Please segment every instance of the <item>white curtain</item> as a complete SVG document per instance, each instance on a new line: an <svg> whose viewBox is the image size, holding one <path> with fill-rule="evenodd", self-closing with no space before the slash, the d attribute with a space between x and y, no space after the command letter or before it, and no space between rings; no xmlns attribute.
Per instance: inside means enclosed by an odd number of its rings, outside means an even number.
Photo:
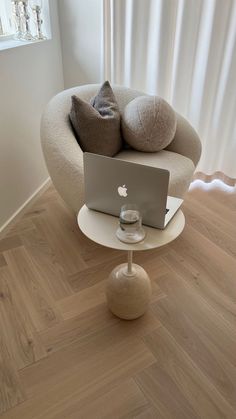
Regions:
<svg viewBox="0 0 236 419"><path fill-rule="evenodd" d="M162 96L180 113L188 119L198 132L202 142L203 148L202 156L197 169L209 175L219 171L232 178L236 178L236 0L104 0L104 76L114 83L125 85L152 94Z"/></svg>

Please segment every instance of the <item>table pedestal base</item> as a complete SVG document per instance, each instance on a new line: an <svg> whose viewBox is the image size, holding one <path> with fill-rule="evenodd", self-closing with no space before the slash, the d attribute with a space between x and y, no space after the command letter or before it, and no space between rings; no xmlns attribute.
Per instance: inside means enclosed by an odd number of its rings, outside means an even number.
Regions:
<svg viewBox="0 0 236 419"><path fill-rule="evenodd" d="M126 263L119 265L113 269L109 276L108 280L106 293L107 297L107 303L109 308L112 312L114 314L120 318L129 320L138 318L144 314L148 306L151 294L151 285L149 277L145 270L141 266L134 264L131 259L130 265Z"/></svg>

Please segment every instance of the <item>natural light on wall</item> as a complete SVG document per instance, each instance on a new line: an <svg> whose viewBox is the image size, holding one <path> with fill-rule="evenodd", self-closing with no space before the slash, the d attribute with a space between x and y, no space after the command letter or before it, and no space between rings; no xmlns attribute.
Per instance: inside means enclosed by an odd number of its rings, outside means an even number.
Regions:
<svg viewBox="0 0 236 419"><path fill-rule="evenodd" d="M51 36L48 0L0 0L0 50L23 45L27 43L42 41L50 38Z"/></svg>

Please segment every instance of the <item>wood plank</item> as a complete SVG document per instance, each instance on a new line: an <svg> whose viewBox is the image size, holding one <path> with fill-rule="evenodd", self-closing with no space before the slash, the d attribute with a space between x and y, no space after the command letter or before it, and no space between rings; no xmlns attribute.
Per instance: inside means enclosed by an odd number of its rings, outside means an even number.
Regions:
<svg viewBox="0 0 236 419"><path fill-rule="evenodd" d="M23 245L22 244L20 237L17 235L13 235L15 236L7 237L6 237L0 240L0 253L2 253L5 251L16 248Z"/></svg>
<svg viewBox="0 0 236 419"><path fill-rule="evenodd" d="M123 254L123 259L125 255L122 251L121 251L113 249L110 249L90 241L90 245L88 245L87 241L89 240L86 236L82 239L86 241L86 245L80 245L81 251L81 255L84 261L88 267L96 267L99 263L103 262L107 262L108 263L113 259L117 258ZM81 231L80 234L82 234Z"/></svg>
<svg viewBox="0 0 236 419"><path fill-rule="evenodd" d="M144 411L149 406L147 401L140 389L132 379L129 379L120 384L113 389L92 400L83 400L78 402L76 401L68 406L66 406L62 409L56 409L46 418L56 419L59 417L63 417L73 419L78 419L78 411L79 413L79 417L93 419L111 419L109 418L123 419L136 418L139 413Z"/></svg>
<svg viewBox="0 0 236 419"><path fill-rule="evenodd" d="M215 198L215 196L210 195L207 190L200 188L195 188L189 191L185 198L184 203L184 208L189 206L189 204L194 205L196 204L202 207L201 211L205 212L209 215L210 212L218 220L222 220L229 225L234 226L235 222L235 212L231 210L227 207L226 203L228 198L228 193L225 197L224 204Z"/></svg>
<svg viewBox="0 0 236 419"><path fill-rule="evenodd" d="M147 252L139 252L135 257L135 261L143 267L147 272L151 281L152 293L150 302L158 301L158 300L163 298L167 295L163 291L158 284L158 278L165 274L170 272L170 270L166 263L163 263L162 255L166 255L169 249L166 245L161 249L156 249L156 251L152 253Z"/></svg>
<svg viewBox="0 0 236 419"><path fill-rule="evenodd" d="M7 264L5 259L3 255L3 254L0 253L0 268L6 266L6 264Z"/></svg>
<svg viewBox="0 0 236 419"><path fill-rule="evenodd" d="M6 268L0 270L0 319L1 333L7 345L8 350L11 354L17 368L19 369L31 364L46 356L46 352L40 339L31 321L29 314L25 308L24 303L21 299L15 288L14 283L8 269Z"/></svg>
<svg viewBox="0 0 236 419"><path fill-rule="evenodd" d="M225 205L226 201L226 196L227 198L227 207L233 212L235 212L236 210L236 187L228 189L226 193L222 188L218 187L214 187L216 188L210 188L208 191L209 196L211 196L217 201L222 203L222 205Z"/></svg>
<svg viewBox="0 0 236 419"><path fill-rule="evenodd" d="M229 363L236 368L236 359L235 355L236 339L235 329L226 321L208 304L189 285L173 272L172 274L167 274L158 279L158 283L161 289L163 289L169 299L177 306L179 311L184 313L189 319L194 327L198 329L199 336L212 342L221 353L227 358Z"/></svg>
<svg viewBox="0 0 236 419"><path fill-rule="evenodd" d="M106 327L119 322L120 320L110 312L107 308L106 303L103 303L92 308L84 312L78 316L73 317L70 319L62 321L50 328L40 332L40 336L45 347L47 351L51 353L55 352L61 349L90 334L98 332Z"/></svg>
<svg viewBox="0 0 236 419"><path fill-rule="evenodd" d="M45 206L37 204L37 206L28 210L23 216L23 218L28 218L33 219L35 217L39 217L42 213L46 211L46 210Z"/></svg>
<svg viewBox="0 0 236 419"><path fill-rule="evenodd" d="M26 231L20 234L21 239L27 252L31 258L42 280L41 283L47 293L50 293L53 299L56 300L61 299L68 296L72 294L72 290L64 272L61 266L58 262L53 251L52 250L45 239L45 237L41 234L39 230L34 228L34 229Z"/></svg>
<svg viewBox="0 0 236 419"><path fill-rule="evenodd" d="M171 244L171 249L176 251L181 256L188 259L189 263L199 272L204 272L215 281L218 287L232 299L235 301L236 289L235 277L236 267L236 259L226 253L211 241L191 227L187 226L180 237Z"/></svg>
<svg viewBox="0 0 236 419"><path fill-rule="evenodd" d="M234 257L236 256L236 228L218 217L215 217L210 211L209 215L206 210L202 211L202 207L196 203L197 204L189 204L188 207L185 207L185 214L187 222L196 230L230 255Z"/></svg>
<svg viewBox="0 0 236 419"><path fill-rule="evenodd" d="M64 320L72 318L97 306L98 305L103 304L106 300L105 292L106 286L106 279L94 285L79 292L61 300L56 303L59 310Z"/></svg>
<svg viewBox="0 0 236 419"><path fill-rule="evenodd" d="M163 257L163 259L170 268L190 285L205 299L207 303L213 307L218 313L234 327L236 326L236 286L226 287L224 282L227 282L227 277L223 282L223 277L217 282L215 275L210 272L209 265L200 264L198 258L198 263L192 258L190 252L179 252L173 251ZM227 291L231 288L231 292Z"/></svg>
<svg viewBox="0 0 236 419"><path fill-rule="evenodd" d="M155 408L157 418L166 419L195 419L199 417L193 409L185 396L181 391L176 383L168 374L163 367L162 367L157 363L155 364L136 375L135 380L142 390L144 394L149 401Z"/></svg>
<svg viewBox="0 0 236 419"><path fill-rule="evenodd" d="M30 315L33 323L35 327L38 331L51 326L60 321L61 317L54 302L48 294L46 293L41 284L41 277L36 268L25 249L23 247L4 252L4 255L6 260L14 282L14 285Z"/></svg>
<svg viewBox="0 0 236 419"><path fill-rule="evenodd" d="M217 202L225 206L225 205L227 201L227 206L230 211L233 212L236 210L236 186L232 187L229 187L222 182L214 182L210 184L204 184L206 183L201 184L197 183L193 185L192 186L191 191L194 195L195 194L195 190L198 194L198 190L203 190L202 191L205 195L205 201L208 201L208 197ZM204 202L204 199L201 199L202 202ZM224 214L224 211L222 211L222 214Z"/></svg>
<svg viewBox="0 0 236 419"><path fill-rule="evenodd" d="M32 220L29 218L25 219L23 218L18 219L15 224L14 222L13 224L9 229L9 231L7 227L7 232L5 233L4 231L4 237L11 237L19 234L30 229L34 228L34 226Z"/></svg>
<svg viewBox="0 0 236 419"><path fill-rule="evenodd" d="M134 416L132 416L132 419L134 418L137 419L162 419L160 415L158 417L158 412L153 408L155 407L147 407L143 412L138 414ZM126 419L126 417L121 418L124 419Z"/></svg>
<svg viewBox="0 0 236 419"><path fill-rule="evenodd" d="M146 251L138 252L134 252L134 257L133 259L134 263L141 264L147 272L151 280L157 279L160 275L161 276L169 271L168 267L167 266L163 261L162 256L163 256L169 253L169 249L168 245L166 246L161 247L163 248L154 249Z"/></svg>
<svg viewBox="0 0 236 419"><path fill-rule="evenodd" d="M90 246L85 247L83 243L82 251L82 255L84 260L88 266L95 267L100 263L105 262L109 263L113 259L120 257L119 256L123 257L122 263L126 261L127 256L125 252L117 250L109 249L97 244L90 241ZM148 263L149 259L154 259L154 258L158 259L162 254L166 254L168 251L168 246L164 246L160 248L134 252L134 263L140 264L144 266L145 263ZM86 237L86 241L88 240Z"/></svg>
<svg viewBox="0 0 236 419"><path fill-rule="evenodd" d="M78 249L81 258L84 262L84 267L96 265L98 262L107 261L114 256L117 256L118 252L120 254L122 253L112 249L106 248L88 239L81 231L78 226L76 214L69 209L61 199L59 199L48 207L49 210L54 216L60 224L61 228L64 232L64 235L70 237L70 242L74 244L74 247Z"/></svg>
<svg viewBox="0 0 236 419"><path fill-rule="evenodd" d="M64 320L70 319L97 306L98 305L103 304L106 300L106 288L107 280L104 280L94 285L59 301L56 304ZM161 290L157 283L153 281L151 301L155 301L166 296Z"/></svg>
<svg viewBox="0 0 236 419"><path fill-rule="evenodd" d="M67 278L74 292L78 292L95 285L99 283L108 278L109 274L115 266L119 264L124 263L125 259L123 251L121 255L120 253L115 257L108 261L102 262L94 266L90 266L82 271L77 272L72 275L69 275Z"/></svg>
<svg viewBox="0 0 236 419"><path fill-rule="evenodd" d="M92 286L101 282L105 279L107 279L111 271L118 265L125 262L127 255L123 252L119 253L116 258L113 258L109 261L102 262L95 266L91 266L88 268L75 274L69 276L68 279L74 292L90 288ZM160 255L164 255L170 250L166 249L162 252L143 252L139 252L135 257L134 262L140 264L148 273L152 283L152 301L157 300L165 296L158 286L156 281L153 280L166 273L170 270L160 257Z"/></svg>
<svg viewBox="0 0 236 419"><path fill-rule="evenodd" d="M4 417L4 419L24 417L24 419L48 419L53 417L55 410L62 411L66 406L70 406L84 399L89 400L93 400L120 384L137 372L150 365L154 362L154 357L147 349L143 342L139 339L126 337L122 339L117 336L116 331L106 330L108 331L86 339L85 341L70 345L70 347L55 353L44 360L30 366L21 371L21 379L28 396L28 399L23 403L10 411Z"/></svg>
<svg viewBox="0 0 236 419"><path fill-rule="evenodd" d="M0 414L17 405L25 400L25 396L21 386L17 372L14 363L11 358L11 354L9 352L6 344L0 334Z"/></svg>
<svg viewBox="0 0 236 419"><path fill-rule="evenodd" d="M135 323L127 322L121 322L107 327L94 334L88 335L57 352L53 353L46 358L20 371L20 376L28 397L35 396L39 390L53 388L63 382L65 386L67 381L76 380L78 384L77 390L82 389L86 386L90 387L92 381L97 382L99 376L106 378L108 371L111 381L116 376L127 372L129 369L134 370L132 367L133 362L136 365L136 358L139 365L139 356L142 364L147 362L147 366L153 363L154 358L141 340L137 336L137 331ZM127 371L116 371L120 362L125 362ZM144 324L141 328L145 336L148 332L148 327ZM125 354L129 357L130 367L125 359ZM115 375L113 378L109 367L111 367ZM134 348L137 354L137 359L132 352ZM120 358L122 350L126 353ZM152 330L156 329L153 324ZM68 393L66 388L65 393ZM131 359L133 355L133 361Z"/></svg>
<svg viewBox="0 0 236 419"><path fill-rule="evenodd" d="M112 314L108 309L105 303L95 307L95 308L89 310L76 317L59 323L53 327L40 333L41 338L48 352L52 353L61 349L75 342L95 333L101 333L103 329L105 329L110 326L116 326L112 330L112 334L115 329L119 337L126 335L142 336L159 327L160 322L149 309L142 318L129 322L121 320Z"/></svg>
<svg viewBox="0 0 236 419"><path fill-rule="evenodd" d="M181 347L189 356L196 365L212 383L226 400L230 403L232 407L236 408L236 369L229 363L227 359L216 347L207 336L203 336L200 330L192 322L188 312L183 310L180 310L174 299L168 297L158 302L158 304L152 304L152 309L156 316L178 343Z"/></svg>
<svg viewBox="0 0 236 419"><path fill-rule="evenodd" d="M60 199L54 206L50 206L50 209L56 217L58 221L66 236L70 236L70 240L79 250L80 256L84 262L87 267L96 265L105 261L108 262L114 257L114 258L122 254L122 252L109 248L100 245L88 239L81 231L78 226L77 217Z"/></svg>
<svg viewBox="0 0 236 419"><path fill-rule="evenodd" d="M56 217L56 204L52 209L50 204L50 208L39 217L34 219L34 224L41 234L46 240L56 256L58 262L63 268L65 273L69 275L79 271L85 269L87 266L83 259L81 255L81 251L78 240L77 241L76 236L72 231L67 229Z"/></svg>
<svg viewBox="0 0 236 419"><path fill-rule="evenodd" d="M187 354L177 343L174 338L170 335L164 327L161 327L144 338L145 343L155 356L157 366L165 372L176 385L183 396L188 402L198 417L202 419L210 419L208 418L220 419L224 418L231 419L235 419L235 412L226 400L221 395L208 379L196 365ZM169 387L170 393L171 391L171 387ZM181 402L181 407L183 406ZM185 416L189 417L193 416Z"/></svg>

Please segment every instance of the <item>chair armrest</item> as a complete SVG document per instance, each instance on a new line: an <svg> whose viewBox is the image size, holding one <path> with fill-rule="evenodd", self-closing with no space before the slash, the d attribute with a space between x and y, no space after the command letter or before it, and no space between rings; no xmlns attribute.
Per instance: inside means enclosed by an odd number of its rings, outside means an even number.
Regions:
<svg viewBox="0 0 236 419"><path fill-rule="evenodd" d="M84 185L83 178L83 153L74 136L69 119L70 97L68 99L68 105L65 106L63 95L59 94L52 99L47 106L41 118L41 144L47 168L54 185L57 190L66 203L76 212L83 204Z"/></svg>
<svg viewBox="0 0 236 419"><path fill-rule="evenodd" d="M172 141L166 149L167 150L180 154L187 157L192 160L195 166L196 167L201 155L201 143L200 139L198 135L194 129L186 119L177 113L177 126L175 135Z"/></svg>

